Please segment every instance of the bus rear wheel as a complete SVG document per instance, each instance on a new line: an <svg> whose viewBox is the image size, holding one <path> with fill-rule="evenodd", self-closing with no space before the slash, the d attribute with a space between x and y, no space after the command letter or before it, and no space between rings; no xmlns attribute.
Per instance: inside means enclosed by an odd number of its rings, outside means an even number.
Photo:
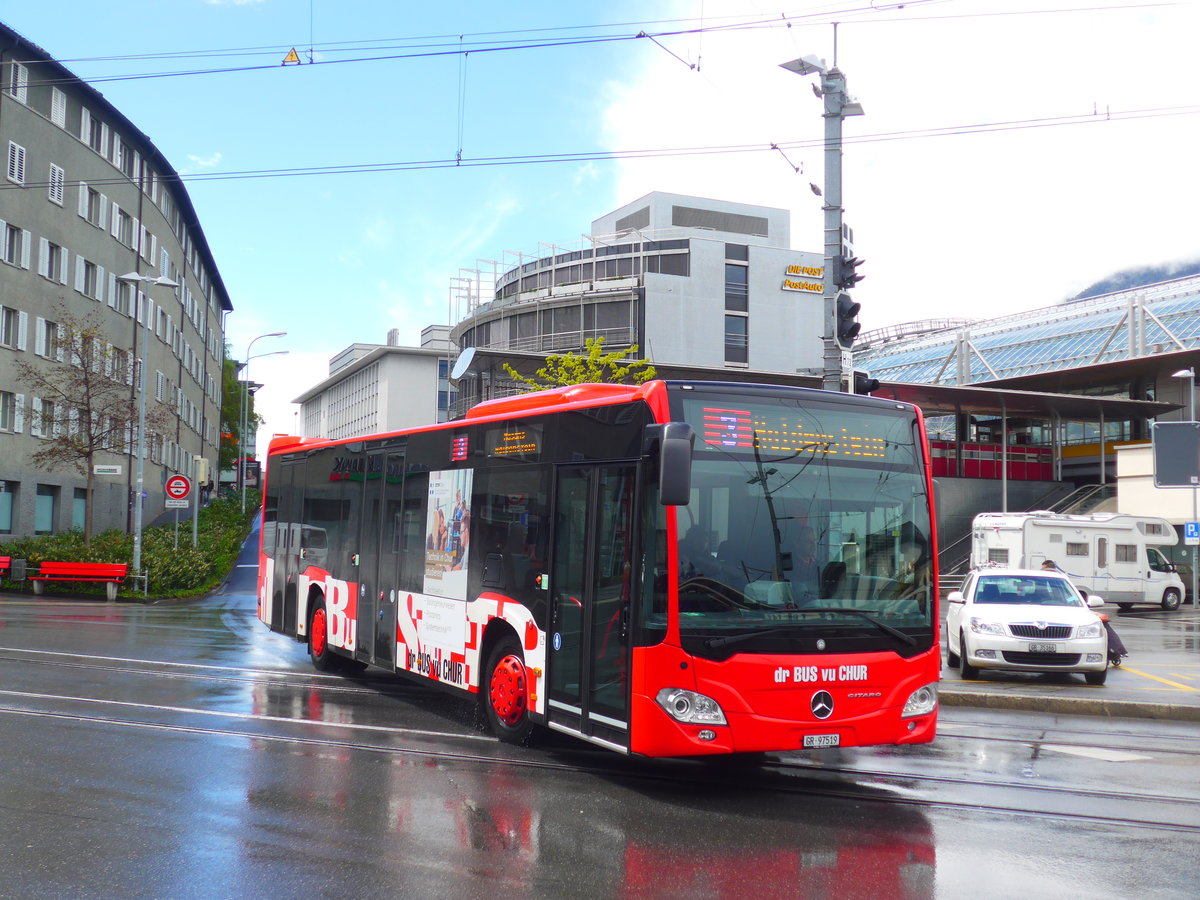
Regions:
<svg viewBox="0 0 1200 900"><path fill-rule="evenodd" d="M485 670L486 679L481 690L481 702L484 706L490 728L499 739L508 743L523 744L528 743L533 727L528 711L529 679L520 646L515 638L506 635L491 650Z"/></svg>
<svg viewBox="0 0 1200 900"><path fill-rule="evenodd" d="M330 672L337 671L339 667L339 659L332 652L327 640L328 630L328 623L324 599L320 598L314 603L310 615L308 631L308 646L310 658L315 669L322 672Z"/></svg>

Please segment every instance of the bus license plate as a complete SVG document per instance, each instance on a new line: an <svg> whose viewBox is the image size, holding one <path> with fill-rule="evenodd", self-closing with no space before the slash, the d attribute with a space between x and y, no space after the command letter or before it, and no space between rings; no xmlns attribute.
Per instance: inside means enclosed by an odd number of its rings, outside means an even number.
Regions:
<svg viewBox="0 0 1200 900"><path fill-rule="evenodd" d="M816 735L805 735L803 738L803 748L826 748L839 746L841 737L837 734L818 734Z"/></svg>
<svg viewBox="0 0 1200 900"><path fill-rule="evenodd" d="M1031 643L1027 652L1034 653L1053 654L1057 652L1057 648L1056 644L1050 643Z"/></svg>

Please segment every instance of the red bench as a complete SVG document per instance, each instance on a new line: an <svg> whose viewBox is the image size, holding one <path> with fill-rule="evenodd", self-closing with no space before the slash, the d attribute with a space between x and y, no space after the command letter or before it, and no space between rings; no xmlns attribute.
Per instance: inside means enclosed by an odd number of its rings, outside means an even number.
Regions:
<svg viewBox="0 0 1200 900"><path fill-rule="evenodd" d="M42 562L35 574L31 574L27 577L33 584L33 591L37 596L42 593L44 581L81 582L106 582L106 594L108 600L116 600L119 584L126 578L129 566L125 564L78 562Z"/></svg>

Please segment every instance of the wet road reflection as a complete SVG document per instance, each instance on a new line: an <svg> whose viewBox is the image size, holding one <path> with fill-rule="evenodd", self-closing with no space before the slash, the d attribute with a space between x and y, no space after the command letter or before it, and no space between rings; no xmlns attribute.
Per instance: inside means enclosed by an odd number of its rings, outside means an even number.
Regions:
<svg viewBox="0 0 1200 900"><path fill-rule="evenodd" d="M1044 735L1014 730L1008 744L986 743L966 724L928 748L768 759L767 763L630 760L553 736L532 749L513 749L474 729L470 704L426 686L379 674L351 680L312 672L303 648L260 627L248 593L232 589L203 602L158 607L0 597L0 733L5 749L0 798L8 827L0 830L0 897L403 897L560 898L705 897L919 898L961 896L1193 897L1200 832L1200 809L1181 792L1167 814L1148 797L1128 801L1116 822L1111 799L1094 799L1118 770L1043 749ZM1181 736L1138 765L1181 783L1196 784L1195 746ZM1041 793L1031 793L1031 746ZM1004 879L989 881L980 874L998 867Z"/></svg>

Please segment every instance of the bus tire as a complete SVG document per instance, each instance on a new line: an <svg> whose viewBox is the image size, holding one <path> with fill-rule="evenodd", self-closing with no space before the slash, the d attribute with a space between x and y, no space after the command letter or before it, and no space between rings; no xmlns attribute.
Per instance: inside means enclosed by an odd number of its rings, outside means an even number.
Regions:
<svg viewBox="0 0 1200 900"><path fill-rule="evenodd" d="M311 608L308 626L308 648L310 658L315 669L321 672L334 672L340 670L340 660L332 651L327 641L328 627L324 597L318 597Z"/></svg>
<svg viewBox="0 0 1200 900"><path fill-rule="evenodd" d="M1167 611L1172 611L1179 608L1181 601L1181 595L1178 589L1172 587L1165 590L1162 597L1161 604L1162 608Z"/></svg>
<svg viewBox="0 0 1200 900"><path fill-rule="evenodd" d="M520 645L514 636L505 635L493 647L484 670L485 680L481 687L481 700L489 726L494 734L503 742L521 745L528 743L533 727L528 708L529 679Z"/></svg>

